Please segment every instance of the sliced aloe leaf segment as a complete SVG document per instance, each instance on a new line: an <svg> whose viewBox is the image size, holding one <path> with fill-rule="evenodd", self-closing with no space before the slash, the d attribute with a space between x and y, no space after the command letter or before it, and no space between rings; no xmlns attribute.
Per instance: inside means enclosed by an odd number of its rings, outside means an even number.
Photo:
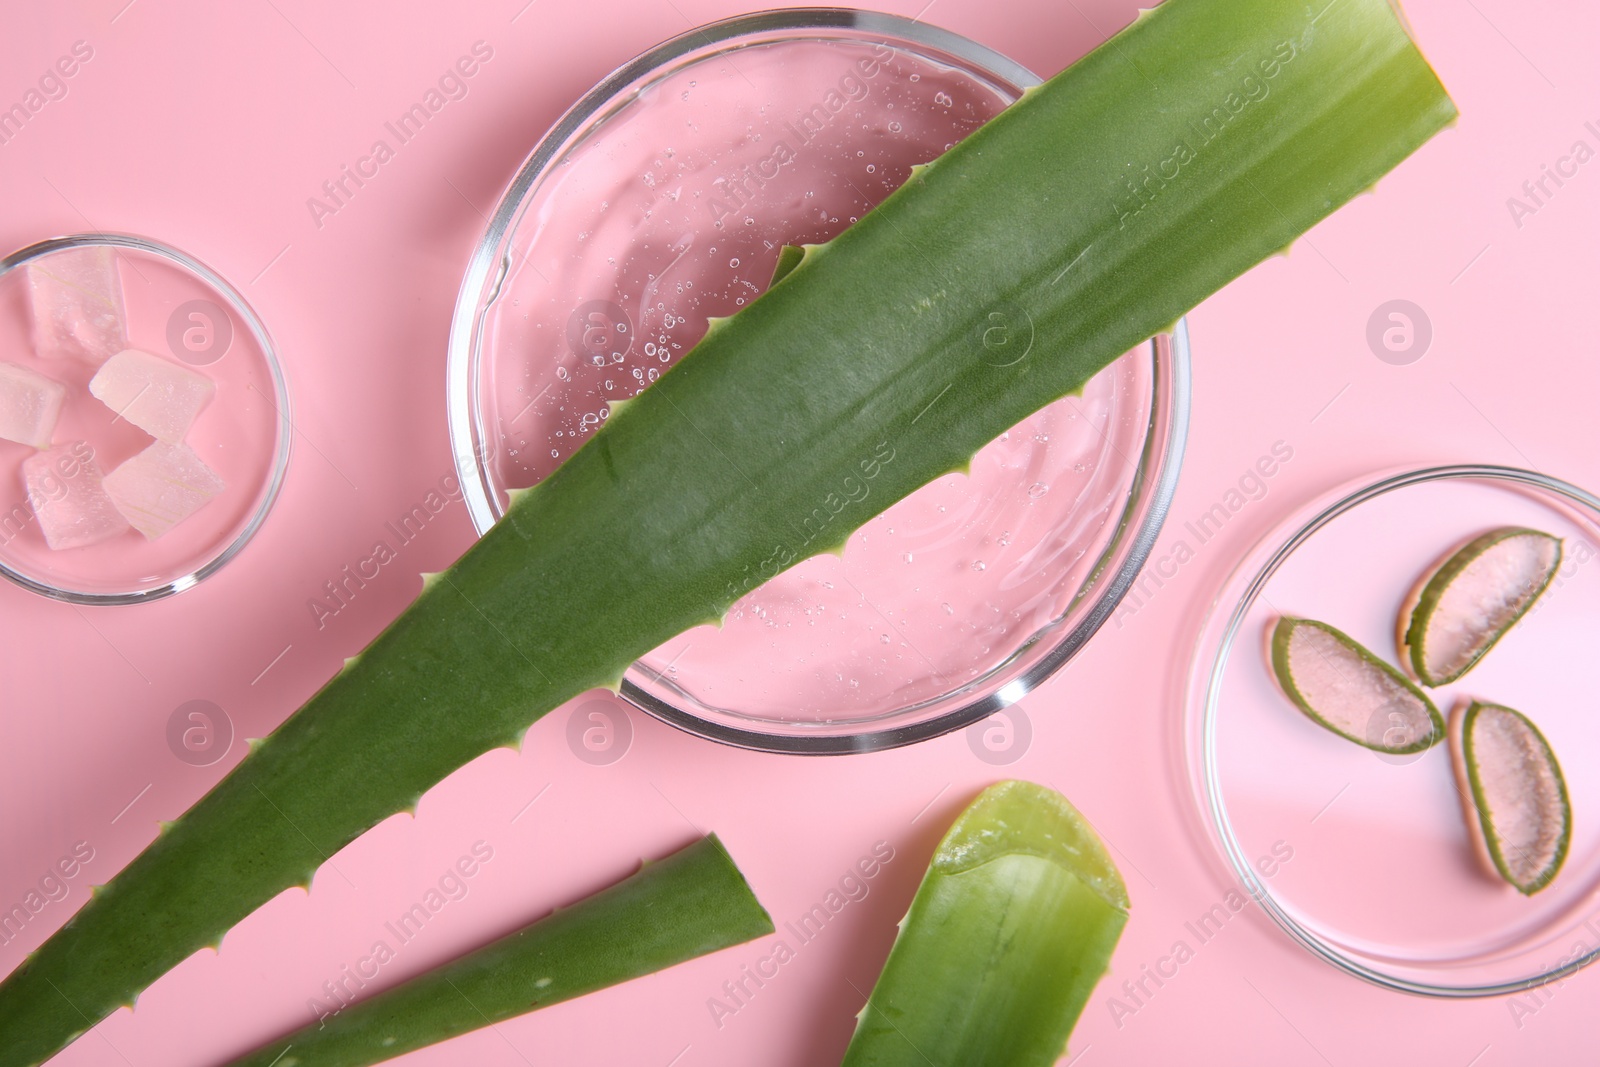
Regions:
<svg viewBox="0 0 1600 1067"><path fill-rule="evenodd" d="M1059 792L1031 783L1010 780L989 787L957 819L937 849L861 1016L842 1067L1047 1067L1056 1063L1090 994L1105 971L1127 920L1128 898L1122 878L1095 831Z"/></svg>
<svg viewBox="0 0 1600 1067"><path fill-rule="evenodd" d="M1561 564L1561 540L1545 532L1519 527L1506 527L1487 532L1460 548L1419 582L1408 611L1402 611L1400 625L1400 658L1416 679L1431 687L1451 683L1464 675L1513 627L1546 589Z"/></svg>
<svg viewBox="0 0 1600 1067"><path fill-rule="evenodd" d="M416 1049L678 964L689 959L773 932L771 920L714 834L656 862L648 863L627 879L466 954L312 1023L232 1062L228 1067L367 1067Z"/></svg>
<svg viewBox="0 0 1600 1067"><path fill-rule="evenodd" d="M1319 725L1368 748L1395 755L1426 750L1446 736L1445 721L1431 700L1411 681L1340 630L1318 621L1284 616L1275 625L1270 644L1272 668L1281 688L1296 706Z"/></svg>
<svg viewBox="0 0 1600 1067"><path fill-rule="evenodd" d="M1571 834L1571 813L1567 788L1556 757L1542 734L1524 714L1500 705L1473 702L1454 717L1455 739L1452 749L1469 828L1480 853L1499 876L1527 896L1537 892L1552 882L1566 858Z"/></svg>

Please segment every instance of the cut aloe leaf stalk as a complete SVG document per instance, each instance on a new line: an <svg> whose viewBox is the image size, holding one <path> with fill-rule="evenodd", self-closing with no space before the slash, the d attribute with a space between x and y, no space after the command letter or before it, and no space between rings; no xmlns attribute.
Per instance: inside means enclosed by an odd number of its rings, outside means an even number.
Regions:
<svg viewBox="0 0 1600 1067"><path fill-rule="evenodd" d="M1122 877L1093 829L1060 793L1031 783L1009 780L989 787L959 816L935 852L858 1024L842 1065L848 1067L1049 1067L1064 1054L1068 1037L1094 987L1107 968L1126 921L1129 903Z"/></svg>
<svg viewBox="0 0 1600 1067"><path fill-rule="evenodd" d="M1566 857L1570 841L1571 813L1566 785L1556 757L1540 731L1520 712L1498 705L1474 702L1452 715L1453 737L1452 752L1468 828L1479 854L1490 870L1525 895L1532 895L1547 886L1558 873Z"/></svg>
<svg viewBox="0 0 1600 1067"><path fill-rule="evenodd" d="M676 964L774 931L773 924L714 834L642 869L627 879L476 950L272 1042L235 1061L229 1067L364 1067L519 1015L670 967Z"/></svg>
<svg viewBox="0 0 1600 1067"><path fill-rule="evenodd" d="M1562 556L1561 539L1536 530L1510 526L1484 533L1458 550L1420 580L1399 617L1399 658L1413 676L1429 687L1445 685L1462 677L1511 629L1546 589L1559 568Z"/></svg>
<svg viewBox="0 0 1600 1067"><path fill-rule="evenodd" d="M810 248L779 286L712 329L667 375L613 414L562 467L511 505L505 517L342 671L157 839L0 987L0 1067L38 1063L286 887L306 884L325 859L377 822L411 806L439 779L492 748L518 745L530 722L588 688L617 686L630 663L683 630L719 619L736 598L809 555L842 549L852 530L919 487L967 464L974 452L1034 411L1081 388L1097 372L1366 188L1455 118L1455 108L1385 0L1306 4L1268 0L1170 0L931 163L834 241Z"/></svg>
<svg viewBox="0 0 1600 1067"><path fill-rule="evenodd" d="M1414 753L1428 748L1445 738L1446 724L1433 702L1411 681L1346 634L1327 624L1307 619L1280 617L1270 639L1270 657L1275 678L1288 698L1313 721L1339 735L1371 749L1393 754Z"/></svg>

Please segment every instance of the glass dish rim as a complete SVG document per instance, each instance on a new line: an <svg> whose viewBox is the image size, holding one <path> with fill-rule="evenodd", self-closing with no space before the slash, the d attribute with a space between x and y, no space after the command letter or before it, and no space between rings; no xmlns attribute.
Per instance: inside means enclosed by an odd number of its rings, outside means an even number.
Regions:
<svg viewBox="0 0 1600 1067"><path fill-rule="evenodd" d="M1042 80L1024 66L969 38L919 21L885 13L842 8L812 7L760 12L717 21L677 35L620 66L581 97L540 139L504 190L465 271L449 331L447 366L447 402L454 463L469 515L480 536L498 517L487 469L477 401L477 365L482 324L510 265L500 248L520 214L526 196L577 134L640 79L684 56L722 46L737 47L737 39L759 33L845 28L882 35L963 61L990 78L1024 90ZM809 755L838 755L900 747L957 730L1016 703L1060 669L1110 617L1138 575L1156 542L1175 492L1187 438L1190 404L1189 340L1186 321L1182 319L1135 350L1149 346L1153 365L1153 398L1143 448L1115 535L1103 549L1087 582L1099 584L1101 592L1078 623L1060 635L1037 662L983 696L920 722L834 734L779 733L731 726L690 713L624 680L619 695L641 710L690 733L733 746L767 752ZM987 674L991 678L1032 648L1042 630ZM1121 562L1107 578L1105 568L1121 553Z"/></svg>
<svg viewBox="0 0 1600 1067"><path fill-rule="evenodd" d="M1300 546L1334 520L1374 498L1420 484L1457 480L1500 481L1531 487L1589 510L1600 524L1600 498L1576 485L1537 471L1496 464L1443 464L1425 467L1404 467L1351 479L1310 499L1255 541L1223 580L1198 632L1185 685L1184 730L1191 789L1215 850L1254 902L1296 943L1341 971L1384 989L1440 999L1474 999L1523 992L1570 976L1600 958L1600 945L1576 958L1522 978L1472 985L1436 984L1391 973L1356 958L1328 942L1290 915L1256 874L1232 828L1216 765L1216 712L1220 683L1245 619L1268 582ZM1223 600L1295 517L1310 515L1260 563L1236 600Z"/></svg>
<svg viewBox="0 0 1600 1067"><path fill-rule="evenodd" d="M95 592L59 587L24 574L0 558L0 575L25 589L51 599L86 606L125 605L152 602L188 590L216 573L239 553L261 527L276 502L284 481L292 449L293 425L287 381L274 343L264 323L244 296L216 270L190 254L155 239L124 232L84 232L39 240L0 258L0 278L33 259L60 250L96 246L128 248L168 260L195 275L226 299L255 339L272 381L278 428L271 469L255 510L229 543L197 567L156 587L118 592Z"/></svg>

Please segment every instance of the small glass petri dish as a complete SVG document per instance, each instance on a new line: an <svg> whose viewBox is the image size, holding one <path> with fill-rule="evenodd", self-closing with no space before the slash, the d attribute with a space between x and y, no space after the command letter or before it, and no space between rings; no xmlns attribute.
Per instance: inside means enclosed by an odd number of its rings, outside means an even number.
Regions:
<svg viewBox="0 0 1600 1067"><path fill-rule="evenodd" d="M1586 490L1536 472L1505 467L1461 465L1404 471L1335 490L1299 509L1259 542L1225 583L1202 630L1188 684L1185 739L1190 772L1203 822L1233 878L1292 939L1341 970L1387 988L1438 997L1476 997L1518 992L1575 972L1600 954L1594 923L1595 896L1600 890L1600 719L1593 714L1591 687L1574 666L1591 661L1600 638L1600 500ZM1527 714L1549 740L1566 777L1573 812L1570 852L1553 883L1526 898L1481 865L1471 843L1447 741L1406 756L1376 753L1326 731L1293 707L1277 688L1265 651L1266 636L1281 614L1331 623L1395 666L1397 617L1418 578L1471 536L1508 524L1536 528L1564 538L1564 559L1555 579L1530 612L1463 679L1428 693L1445 716L1468 698L1504 704Z"/></svg>
<svg viewBox="0 0 1600 1067"><path fill-rule="evenodd" d="M59 415L36 424L33 441L0 440L0 575L40 595L81 604L129 604L155 600L187 589L214 573L239 552L263 522L279 490L290 452L289 406L284 380L266 328L238 291L212 269L175 248L135 235L97 233L47 239L0 259L0 365L1 389L42 389L59 397ZM121 349L137 350L141 362L115 387L90 385ZM119 289L123 323L115 325Z"/></svg>
<svg viewBox="0 0 1600 1067"><path fill-rule="evenodd" d="M501 199L464 278L450 337L448 411L464 499L481 534L505 511L508 490L537 483L604 423L611 403L646 389L704 334L709 316L731 315L766 289L783 245L830 240L899 186L914 165L936 157L1039 82L1027 69L963 37L899 17L842 9L792 9L730 19L678 36L617 70L575 105L535 148ZM1049 406L978 453L969 476L945 476L865 524L840 557L808 559L736 602L721 627L692 629L643 658L625 676L621 693L639 708L706 738L763 750L829 755L914 743L976 722L1018 701L1078 651L1116 607L1154 543L1175 485L1188 421L1188 339L1183 323L1111 365L1075 396Z"/></svg>

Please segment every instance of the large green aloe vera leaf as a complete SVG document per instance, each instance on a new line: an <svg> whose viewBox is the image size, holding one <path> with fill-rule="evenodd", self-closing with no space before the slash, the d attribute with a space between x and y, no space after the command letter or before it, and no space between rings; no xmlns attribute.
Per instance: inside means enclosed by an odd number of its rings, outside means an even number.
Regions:
<svg viewBox="0 0 1600 1067"><path fill-rule="evenodd" d="M431 578L410 608L88 903L0 987L0 1067L38 1063L287 886L304 885L331 854L477 755L518 742L532 720L586 689L616 684L629 663L680 631L719 618L736 597L805 556L842 547L850 530L922 485L965 464L977 449L1034 410L1077 389L1104 366L1377 180L1456 115L1450 100L1384 0L1341 0L1314 8L1281 0L1171 0L1022 100L928 167L832 243L816 247L766 295L724 321L653 387L617 410L564 466L513 504L505 518L445 573Z"/></svg>
<svg viewBox="0 0 1600 1067"><path fill-rule="evenodd" d="M773 923L714 834L642 869L627 879L469 953L272 1042L229 1065L239 1067L364 1067L439 1041L675 965L686 960L773 932Z"/></svg>
<svg viewBox="0 0 1600 1067"><path fill-rule="evenodd" d="M1050 1067L1064 1053L1067 1039L1094 987L1105 971L1127 920L1129 904L1123 880L1094 830L1060 793L1025 781L1006 781L989 787L960 815L937 848L865 1008L843 1062L848 1067Z"/></svg>

